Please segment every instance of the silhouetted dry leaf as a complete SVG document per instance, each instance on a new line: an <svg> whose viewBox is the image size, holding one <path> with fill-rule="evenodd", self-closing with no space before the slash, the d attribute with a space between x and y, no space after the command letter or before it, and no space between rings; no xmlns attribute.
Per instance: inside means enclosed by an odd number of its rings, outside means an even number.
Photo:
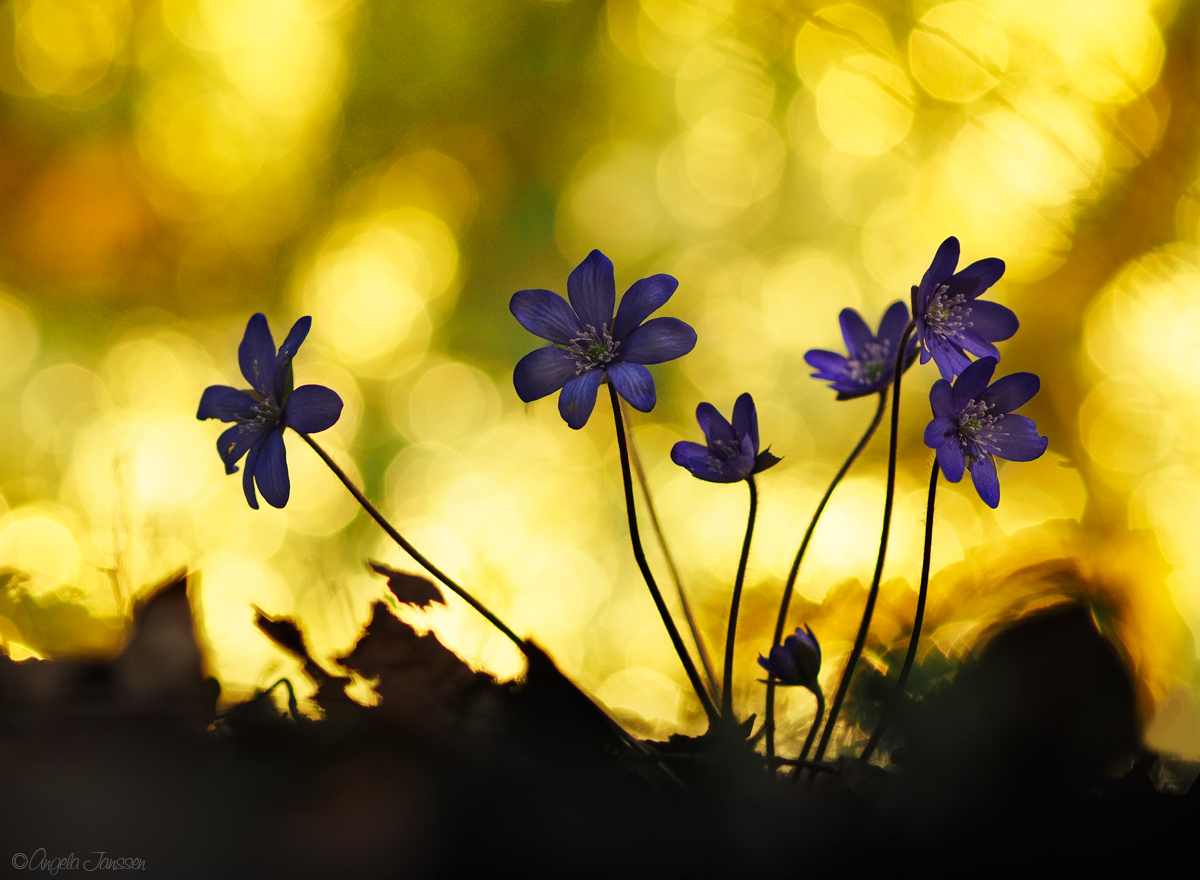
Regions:
<svg viewBox="0 0 1200 880"><path fill-rule="evenodd" d="M381 563L369 560L368 565L374 572L387 577L389 589L400 602L425 608L434 602L445 604L444 596L433 582L422 576L393 569Z"/></svg>

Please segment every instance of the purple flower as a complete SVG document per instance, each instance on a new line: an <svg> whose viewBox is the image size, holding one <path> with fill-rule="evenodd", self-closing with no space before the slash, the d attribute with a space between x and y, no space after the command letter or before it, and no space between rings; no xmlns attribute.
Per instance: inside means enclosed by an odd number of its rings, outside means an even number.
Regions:
<svg viewBox="0 0 1200 880"><path fill-rule="evenodd" d="M251 316L238 352L242 374L252 387L244 390L218 385L210 386L202 394L197 419L215 418L237 424L223 432L217 442L218 452L229 475L238 470L236 463L247 454L242 486L250 508L259 508L254 487L255 481L266 502L277 508L283 508L289 499L290 485L282 434L285 426L306 434L325 430L337 422L344 404L335 392L324 386L308 385L293 389L292 359L310 330L311 317L298 319L277 353L265 316L261 313Z"/></svg>
<svg viewBox="0 0 1200 880"><path fill-rule="evenodd" d="M881 321L878 334L874 335L856 310L848 308L840 312L839 319L849 358L833 352L815 349L805 353L805 361L816 370L812 376L829 382L831 388L838 392L837 400L848 400L885 390L894 379L896 352L909 321L909 312L904 303L898 301L888 308ZM904 365L905 371L914 362L917 342L913 337L909 343Z"/></svg>
<svg viewBox="0 0 1200 880"><path fill-rule="evenodd" d="M994 509L998 506L1000 494L995 457L1016 461L1030 461L1042 456L1049 439L1038 435L1035 423L1028 417L1012 414L1040 390L1040 379L1033 373L1013 373L988 386L997 364L995 358L985 357L969 365L953 384L944 379L938 380L931 389L930 400L934 417L925 430L924 439L927 446L936 450L937 461L945 477L953 483L962 479L964 468L970 470L975 487L983 501Z"/></svg>
<svg viewBox="0 0 1200 880"><path fill-rule="evenodd" d="M759 452L759 438L756 409L750 393L744 393L735 401L732 425L710 403L702 403L697 407L696 418L705 436L706 445L688 441L677 442L671 450L671 459L700 479L715 482L729 483L741 481L776 464L781 460L768 451Z"/></svg>
<svg viewBox="0 0 1200 880"><path fill-rule="evenodd" d="M797 627L794 634L785 638L783 645L777 645L770 650L768 658L758 657L759 665L782 684L806 687L815 693L820 689L817 679L821 664L821 650L817 639L806 625L803 630Z"/></svg>
<svg viewBox="0 0 1200 880"><path fill-rule="evenodd" d="M1005 263L995 257L980 260L955 273L960 251L959 241L953 235L942 243L918 287L912 287L912 306L916 327L915 334L922 348L921 363L927 363L932 358L936 363L944 380L951 380L971 363L964 352L980 357L999 358L999 350L991 343L1011 338L1020 326L1012 310L996 303L976 299L1004 275Z"/></svg>
<svg viewBox="0 0 1200 880"><path fill-rule="evenodd" d="M678 286L677 279L661 273L635 282L624 295L614 318L615 288L613 264L595 249L571 273L566 284L570 304L549 290L521 290L513 295L509 308L524 328L553 344L525 355L515 367L513 381L519 397L527 403L562 389L559 399L559 412L572 429L582 428L592 412L600 384L610 380L618 393L636 409L648 413L656 403L654 381L646 365L668 361L690 352L696 344L696 332L680 319L661 317L646 322L646 318L666 303Z"/></svg>

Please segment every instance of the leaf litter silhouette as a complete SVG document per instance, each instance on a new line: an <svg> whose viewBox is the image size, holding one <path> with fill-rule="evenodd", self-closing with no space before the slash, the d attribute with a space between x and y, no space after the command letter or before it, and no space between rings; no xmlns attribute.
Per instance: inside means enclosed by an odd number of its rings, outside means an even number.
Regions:
<svg viewBox="0 0 1200 880"><path fill-rule="evenodd" d="M707 876L734 872L884 869L922 858L963 865L1040 863L1074 867L1153 864L1162 853L1146 841L1169 840L1200 826L1200 795L1156 790L1150 772L1155 757L1141 746L1132 679L1118 651L1097 629L1087 606L1066 600L1034 612L994 632L956 674L922 697L902 700L885 741L893 761L886 770L842 756L795 786L768 772L751 744L752 723L661 743L636 741L561 673L547 653L528 642L528 670L520 682L505 683L471 669L430 633L421 635L378 602L352 651L323 665L314 658L299 625L256 609L258 627L317 684L318 721L293 710L282 715L268 690L218 716L219 686L205 674L184 576L164 584L134 609L135 628L123 651L111 660L0 661L0 773L4 790L0 834L9 854L44 849L50 856L101 852L141 858L155 876L422 877L519 865L525 874ZM417 576L375 565L399 599L418 605L438 600L438 588ZM365 707L347 697L348 671L373 681L379 704Z"/></svg>

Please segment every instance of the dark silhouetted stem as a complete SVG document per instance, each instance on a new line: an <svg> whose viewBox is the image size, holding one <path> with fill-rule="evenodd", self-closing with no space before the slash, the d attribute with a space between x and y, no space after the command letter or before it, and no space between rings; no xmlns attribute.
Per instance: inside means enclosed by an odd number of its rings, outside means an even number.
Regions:
<svg viewBox="0 0 1200 880"><path fill-rule="evenodd" d="M820 728L825 708L825 699L819 685L814 694L817 700L817 710L803 746L792 772L791 778L793 785L797 782L801 768L806 762L807 756L814 740L816 733Z"/></svg>
<svg viewBox="0 0 1200 880"><path fill-rule="evenodd" d="M876 412L866 431L833 478L815 511L802 540L790 571L782 596L773 639L772 646L780 645L794 588L802 561L821 516L834 491L875 433L882 419L887 400L886 391L880 391ZM769 676L767 684L766 711L765 715L766 751L769 767L774 756L774 717L776 682L774 676ZM819 719L810 731L809 738L810 743L817 724Z"/></svg>
<svg viewBox="0 0 1200 880"><path fill-rule="evenodd" d="M898 678L894 693L886 704L878 726L859 759L865 763L869 760L881 738L887 723L889 711L897 705L903 694L909 674L914 663L921 631L926 603L931 559L931 551L935 506L935 500L939 466L935 458L931 473L928 494L921 577L914 623L906 656Z"/></svg>
<svg viewBox="0 0 1200 880"><path fill-rule="evenodd" d="M718 699L719 690L711 658L696 621L689 601L682 586L682 582L656 512L645 473L632 432L626 425L626 431L632 465L640 487L652 527L677 593L691 635L695 644L705 676L710 696L714 700ZM622 409L624 414L624 405L622 401Z"/></svg>
<svg viewBox="0 0 1200 880"><path fill-rule="evenodd" d="M733 707L733 671L736 630L740 604L757 510L757 490L754 478L751 474L746 479L749 489L749 506L748 521L733 591L730 610L724 658L721 715L728 721L734 720Z"/></svg>
<svg viewBox="0 0 1200 880"><path fill-rule="evenodd" d="M715 724L719 719L716 709L706 690L693 661L671 616L647 562L640 538L637 521L627 440L618 395L613 385L608 383L615 422L631 541L636 561L691 684L698 697L711 724Z"/></svg>
<svg viewBox="0 0 1200 880"><path fill-rule="evenodd" d="M834 729L858 659L864 648L879 590L886 555L895 490L895 479L901 383L907 346L915 327L911 321L902 335L896 356L890 425L889 452L885 499L878 556L862 619L856 637L855 642L839 683L814 759L819 762L823 758Z"/></svg>
<svg viewBox="0 0 1200 880"><path fill-rule="evenodd" d="M392 526L324 450L309 435L296 431L314 450L341 481L364 509L395 542L428 572L466 602L513 642L527 656L524 640L519 637L492 612L456 583L419 552Z"/></svg>

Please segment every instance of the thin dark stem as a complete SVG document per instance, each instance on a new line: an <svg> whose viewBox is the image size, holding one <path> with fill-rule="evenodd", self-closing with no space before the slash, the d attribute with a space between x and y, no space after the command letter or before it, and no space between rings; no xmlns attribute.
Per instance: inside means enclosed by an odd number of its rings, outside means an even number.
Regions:
<svg viewBox="0 0 1200 880"><path fill-rule="evenodd" d="M814 694L817 700L817 710L803 746L793 770L791 780L794 785L798 780L800 768L806 764L808 754L814 740L816 733L820 728L825 709L825 702L823 694L818 685Z"/></svg>
<svg viewBox="0 0 1200 880"><path fill-rule="evenodd" d="M749 509L747 526L733 591L729 616L724 658L721 715L728 721L734 720L733 707L733 668L736 631L741 596L756 517L757 509L757 489L753 474L745 478L749 488Z"/></svg>
<svg viewBox="0 0 1200 880"><path fill-rule="evenodd" d="M926 604L930 567L936 491L939 470L939 466L935 458L931 473L928 494L921 577L914 623L906 656L896 684L894 693L885 705L879 724L859 759L865 763L869 760L881 738L887 723L889 710L897 705L903 694L909 674L914 663L921 631Z"/></svg>
<svg viewBox="0 0 1200 880"><path fill-rule="evenodd" d="M654 506L647 479L632 432L627 428L627 436L632 465L639 484L653 530L675 588L691 635L696 647L705 676L711 699L718 699L719 691L716 676L708 649L696 622L691 605L683 588L681 578L668 545Z"/></svg>
<svg viewBox="0 0 1200 880"><path fill-rule="evenodd" d="M309 435L296 431L307 442L341 481L364 509L390 537L420 565L473 608L512 641L522 652L528 656L524 640L518 636L492 612L444 573L412 546L383 516L325 451Z"/></svg>
<svg viewBox="0 0 1200 880"><path fill-rule="evenodd" d="M631 540L636 561L691 684L698 697L711 724L715 724L719 719L716 709L706 690L693 661L671 616L647 562L640 538L637 521L628 448L619 399L613 385L609 382L609 387L615 422Z"/></svg>
<svg viewBox="0 0 1200 880"><path fill-rule="evenodd" d="M864 648L879 590L886 555L894 498L901 383L907 346L915 327L911 321L902 335L896 356L893 386L887 479L880 543L875 570L855 642L840 680L814 759L819 761L823 758L835 726L852 677L855 665Z"/></svg>
<svg viewBox="0 0 1200 880"><path fill-rule="evenodd" d="M875 433L881 421L887 402L886 392L881 390L876 411L866 431L833 478L815 511L804 535L791 568L782 596L773 639L772 646L781 644L790 603L801 564L821 516L834 491ZM776 682L774 676L769 676L767 684L766 710L765 714L766 748L768 763L774 755L774 717Z"/></svg>

